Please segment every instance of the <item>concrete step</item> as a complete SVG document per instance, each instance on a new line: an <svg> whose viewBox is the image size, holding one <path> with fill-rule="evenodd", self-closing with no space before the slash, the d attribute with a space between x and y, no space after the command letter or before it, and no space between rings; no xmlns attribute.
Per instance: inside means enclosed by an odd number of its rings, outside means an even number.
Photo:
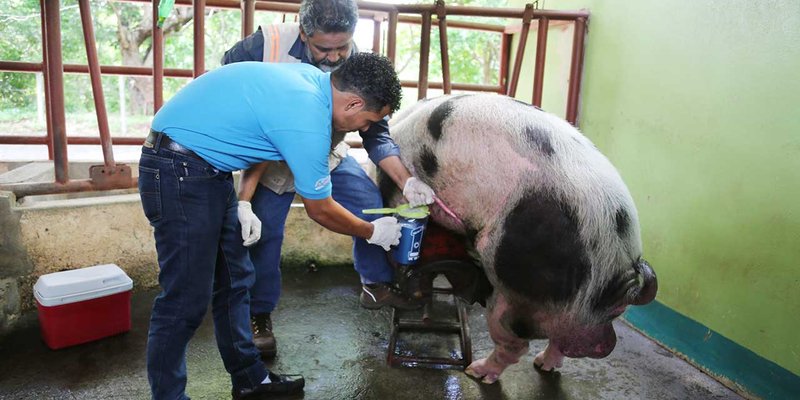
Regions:
<svg viewBox="0 0 800 400"><path fill-rule="evenodd" d="M1 174L0 175L0 184L7 184L31 182L45 182L54 180L54 167L52 161L44 161L40 162L31 162L10 170Z"/></svg>

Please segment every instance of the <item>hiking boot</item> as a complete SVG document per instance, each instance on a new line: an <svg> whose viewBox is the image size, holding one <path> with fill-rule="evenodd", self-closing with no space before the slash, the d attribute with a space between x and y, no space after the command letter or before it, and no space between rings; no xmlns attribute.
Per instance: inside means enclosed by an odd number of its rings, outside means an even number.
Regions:
<svg viewBox="0 0 800 400"><path fill-rule="evenodd" d="M391 306L399 309L408 310L419 308L423 304L418 304L407 297L398 289L393 286L383 283L375 283L371 284L363 284L360 296L360 303L362 307L369 309L379 309L385 306Z"/></svg>
<svg viewBox="0 0 800 400"><path fill-rule="evenodd" d="M251 328L253 335L253 341L255 345L260 352L263 358L270 358L275 357L277 351L276 340L272 331L271 313L266 313L264 314L258 314L251 316Z"/></svg>

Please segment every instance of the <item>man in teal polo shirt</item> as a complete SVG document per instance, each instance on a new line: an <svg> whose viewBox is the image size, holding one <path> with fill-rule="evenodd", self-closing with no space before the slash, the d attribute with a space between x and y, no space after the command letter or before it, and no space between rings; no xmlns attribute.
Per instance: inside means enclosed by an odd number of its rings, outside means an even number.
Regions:
<svg viewBox="0 0 800 400"><path fill-rule="evenodd" d="M249 323L248 290L254 279L253 266L242 243L237 213L237 198L231 173L266 160L285 160L295 177L296 192L301 195L309 217L328 229L339 233L360 237L386 250L399 241L400 227L392 216L368 222L353 215L332 199L328 160L332 131L364 130L399 107L401 95L400 84L390 62L384 57L364 53L352 56L334 73L324 73L312 66L301 64L236 63L210 72L186 85L156 114L139 163L139 189L144 211L154 230L160 270L159 281L162 291L156 299L151 317L147 349L148 376L153 399L186 399L186 347L211 301L218 347L226 369L231 374L234 399L252 398L268 393L291 393L301 391L305 383L301 376L274 374L265 368L253 343Z"/></svg>
<svg viewBox="0 0 800 400"><path fill-rule="evenodd" d="M274 357L278 350L271 317L278 304L281 293L281 250L286 220L295 195L292 176L282 162L266 162L252 167L239 184L239 217L244 229L243 237L256 271L256 280L250 292L251 322L255 344L265 358ZM298 13L298 22L266 25L232 46L222 57L222 64L249 61L310 64L326 72L334 71L347 58L359 52L352 38L359 18L357 0L301 0ZM355 158L347 153L349 146L343 141L345 131L335 135L329 161L333 198L358 217L370 221L380 216L364 214L363 210L383 207L381 191ZM360 238L353 237L353 265L361 279L360 305L371 310L387 306L403 309L416 308L422 306L395 288L395 270L382 250ZM433 203L434 192L427 184L414 177L401 161L400 150L389 134L388 118L360 132L363 147L372 162L400 188L411 206Z"/></svg>

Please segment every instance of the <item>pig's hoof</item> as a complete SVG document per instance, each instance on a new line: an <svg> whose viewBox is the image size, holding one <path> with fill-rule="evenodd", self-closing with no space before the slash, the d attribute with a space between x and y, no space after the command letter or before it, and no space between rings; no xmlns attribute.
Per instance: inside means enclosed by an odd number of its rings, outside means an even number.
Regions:
<svg viewBox="0 0 800 400"><path fill-rule="evenodd" d="M465 372L470 376L481 381L483 383L487 384L491 384L495 383L498 379L499 377L495 374L491 374L483 375L479 374L472 370L468 368Z"/></svg>
<svg viewBox="0 0 800 400"><path fill-rule="evenodd" d="M542 363L540 363L534 362L534 368L538 371L542 373L550 373L559 372L553 367L549 368L551 369L546 369Z"/></svg>
<svg viewBox="0 0 800 400"><path fill-rule="evenodd" d="M556 372L556 368L562 367L562 362L555 362L546 359L544 351L537 354L534 360L534 366L538 371L550 373L548 372Z"/></svg>
<svg viewBox="0 0 800 400"><path fill-rule="evenodd" d="M482 383L491 384L497 381L499 377L499 373L489 371L490 369L487 365L486 359L482 359L472 363L465 369L465 373L470 376L477 379L481 380Z"/></svg>

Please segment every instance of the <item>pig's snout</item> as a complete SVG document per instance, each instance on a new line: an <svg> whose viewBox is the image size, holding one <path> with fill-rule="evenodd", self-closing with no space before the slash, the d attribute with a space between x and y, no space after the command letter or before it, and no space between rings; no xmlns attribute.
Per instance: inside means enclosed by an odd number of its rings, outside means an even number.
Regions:
<svg viewBox="0 0 800 400"><path fill-rule="evenodd" d="M572 358L581 358L585 357L594 358L603 358L609 355L615 347L617 338L611 322L600 326L575 330L563 338L560 338L554 341L557 346L564 356Z"/></svg>

